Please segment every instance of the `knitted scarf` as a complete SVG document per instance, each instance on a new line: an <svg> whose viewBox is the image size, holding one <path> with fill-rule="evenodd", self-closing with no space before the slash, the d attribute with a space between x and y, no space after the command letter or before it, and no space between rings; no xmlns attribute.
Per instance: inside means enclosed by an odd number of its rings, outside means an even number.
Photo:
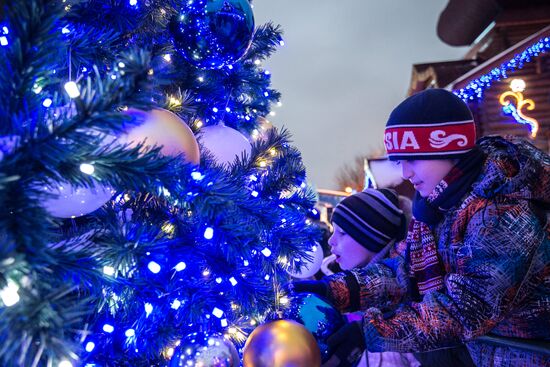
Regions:
<svg viewBox="0 0 550 367"><path fill-rule="evenodd" d="M461 159L435 188L431 194L426 198L421 197L417 192L413 201L413 215L406 241L407 245L407 251L409 255L411 276L415 278L420 296L434 290L442 290L445 270L438 254L436 241L432 230L442 219L445 212L458 204L471 189L472 184L477 180L480 175L485 158L484 153L476 147Z"/></svg>

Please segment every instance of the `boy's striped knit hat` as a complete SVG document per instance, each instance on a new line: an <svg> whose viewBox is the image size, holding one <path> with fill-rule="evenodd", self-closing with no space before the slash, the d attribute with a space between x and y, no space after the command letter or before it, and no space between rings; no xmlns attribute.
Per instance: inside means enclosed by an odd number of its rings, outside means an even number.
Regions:
<svg viewBox="0 0 550 367"><path fill-rule="evenodd" d="M399 207L398 195L395 191L388 189L367 189L362 192L354 194L343 199L335 208L332 215L332 222L337 224L344 231L360 244L367 249L374 252L379 252L392 240L402 240L406 234L406 219L404 213Z"/></svg>
<svg viewBox="0 0 550 367"><path fill-rule="evenodd" d="M468 152L475 146L476 138L476 130L472 114L466 103L453 93L443 89L428 89L407 98L393 110L386 125L384 140L389 160L442 159L452 159L461 157Z"/></svg>

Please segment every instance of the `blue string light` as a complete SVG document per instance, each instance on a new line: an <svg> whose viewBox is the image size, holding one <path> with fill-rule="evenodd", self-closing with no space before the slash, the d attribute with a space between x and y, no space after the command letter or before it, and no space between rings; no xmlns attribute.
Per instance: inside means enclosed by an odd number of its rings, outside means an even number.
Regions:
<svg viewBox="0 0 550 367"><path fill-rule="evenodd" d="M465 87L459 90L452 91L459 97L466 102L482 98L485 90L491 87L494 82L507 78L509 73L523 68L525 64L531 62L533 58L539 56L539 54L547 52L550 48L550 37L545 37L529 47L520 54L515 55L515 57L508 61L493 69L488 73L478 78L473 80Z"/></svg>

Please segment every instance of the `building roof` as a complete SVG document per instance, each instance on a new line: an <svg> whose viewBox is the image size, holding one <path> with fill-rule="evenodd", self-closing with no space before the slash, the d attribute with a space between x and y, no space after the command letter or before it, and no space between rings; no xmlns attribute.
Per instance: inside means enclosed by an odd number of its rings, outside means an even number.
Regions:
<svg viewBox="0 0 550 367"><path fill-rule="evenodd" d="M472 69L446 85L446 89L453 90L457 90L465 87L471 81L479 78L512 59L515 55L523 53L526 50L541 39L546 37L550 37L550 25L549 25L538 32L528 37L522 41L512 46L495 56Z"/></svg>
<svg viewBox="0 0 550 367"><path fill-rule="evenodd" d="M411 81L409 88L408 95L412 95L427 88L442 88L444 87L464 74L478 66L478 60L464 59L462 60L440 62L417 64L413 65Z"/></svg>
<svg viewBox="0 0 550 367"><path fill-rule="evenodd" d="M475 42L478 36L481 35L486 28L495 21L502 23L535 22L543 20L548 20L550 17L550 9L548 0L450 0L447 5L440 15L437 27L437 34L442 41L452 46L468 46Z"/></svg>

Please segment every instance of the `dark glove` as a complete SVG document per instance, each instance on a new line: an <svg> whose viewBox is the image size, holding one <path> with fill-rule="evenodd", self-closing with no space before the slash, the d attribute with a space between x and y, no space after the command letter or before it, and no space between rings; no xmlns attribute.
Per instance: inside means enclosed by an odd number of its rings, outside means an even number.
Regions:
<svg viewBox="0 0 550 367"><path fill-rule="evenodd" d="M325 282L319 281L297 281L289 283L285 286L287 291L290 295L298 293L312 293L326 298L328 295L328 286Z"/></svg>
<svg viewBox="0 0 550 367"><path fill-rule="evenodd" d="M346 324L327 339L327 343L329 348L329 358L321 367L348 367L355 366L359 361L363 352L366 348L365 339L363 333L362 325L360 321L356 321Z"/></svg>

